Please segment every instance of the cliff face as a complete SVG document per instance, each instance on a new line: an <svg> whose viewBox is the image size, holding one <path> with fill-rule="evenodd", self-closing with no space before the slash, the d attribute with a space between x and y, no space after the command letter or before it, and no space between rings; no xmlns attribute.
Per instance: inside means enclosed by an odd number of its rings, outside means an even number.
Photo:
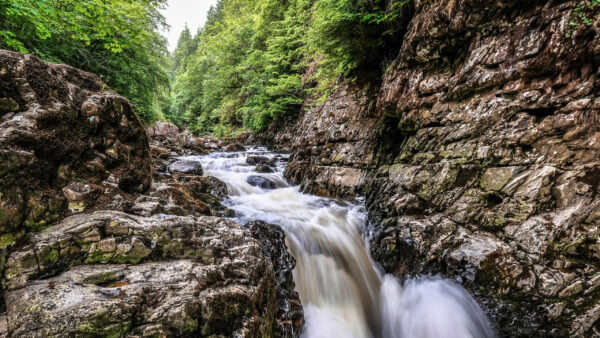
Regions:
<svg viewBox="0 0 600 338"><path fill-rule="evenodd" d="M374 231L371 242L372 255L386 271L401 276L418 273L441 273L460 281L480 298L497 321L499 331L506 335L582 335L599 329L600 307L600 247L598 243L600 219L600 199L598 195L600 180L600 22L576 25L581 14L593 19L595 13L582 12L573 1L528 1L440 0L414 2L415 10L398 57L385 74L380 90L351 90L349 85L337 91L322 105L303 114L298 123L288 175L312 192L327 191L342 195L365 195Z"/></svg>
<svg viewBox="0 0 600 338"><path fill-rule="evenodd" d="M302 185L303 190L320 195L330 196L352 196L357 194L368 173L375 168L373 162L375 155L377 119L375 108L378 87L366 85L361 86L341 84L340 88L332 93L324 103L316 106L310 101L305 103L305 110L300 116L294 127L276 136L274 141L276 145L286 144L292 152L285 174L292 182Z"/></svg>

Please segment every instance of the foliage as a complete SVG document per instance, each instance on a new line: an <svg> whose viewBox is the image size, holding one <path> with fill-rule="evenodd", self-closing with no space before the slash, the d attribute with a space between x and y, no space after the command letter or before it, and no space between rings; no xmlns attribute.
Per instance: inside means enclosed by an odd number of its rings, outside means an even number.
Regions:
<svg viewBox="0 0 600 338"><path fill-rule="evenodd" d="M327 92L337 77L355 78L360 71L378 72L391 55L396 52L411 9L411 2L404 0L222 0L210 11L206 26L192 39L187 31L183 32L173 57L174 71L173 102L170 115L178 124L186 124L195 132L223 135L246 129L257 131L265 129L273 119L296 114L307 95Z"/></svg>
<svg viewBox="0 0 600 338"><path fill-rule="evenodd" d="M165 27L164 19L159 11L167 0L6 0L0 2L0 47L26 53L33 53L50 62L64 63L100 75L107 84L130 100L143 121L150 122L160 116L160 104L168 93L167 59L166 42L157 31Z"/></svg>
<svg viewBox="0 0 600 338"><path fill-rule="evenodd" d="M566 37L570 37L577 28L581 25L585 27L590 27L594 24L594 20L597 19L600 14L600 0L585 0L579 2L571 12L566 33Z"/></svg>
<svg viewBox="0 0 600 338"><path fill-rule="evenodd" d="M370 70L377 69L388 56L389 52L396 53L401 41L402 32L408 19L411 7L408 0L394 1L372 0L321 0L316 2L308 38L308 42L314 55L322 55L318 77L332 80L340 74L351 76L353 71L359 68Z"/></svg>

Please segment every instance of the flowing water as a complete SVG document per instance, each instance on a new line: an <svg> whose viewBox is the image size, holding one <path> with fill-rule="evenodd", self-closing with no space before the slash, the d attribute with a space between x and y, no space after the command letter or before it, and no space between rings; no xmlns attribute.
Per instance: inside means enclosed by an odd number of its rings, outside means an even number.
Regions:
<svg viewBox="0 0 600 338"><path fill-rule="evenodd" d="M227 184L230 198L223 203L236 212L235 220L241 224L253 220L260 220L281 226L287 234L287 246L297 262L293 275L304 310L306 323L302 333L302 337L408 337L412 338L429 337L494 337L491 326L476 301L460 286L450 281L435 277L425 277L407 280L402 284L392 276L383 274L371 258L365 241L366 211L360 200L349 202L300 193L298 186L290 186L283 177L286 155L269 152L261 147L244 152L230 153L214 153L204 156L190 156L185 158L201 161L205 174L219 178ZM263 156L275 161L273 173L255 173L256 166L246 164L247 157L255 155ZM247 179L251 176L258 176L269 181L272 189L264 189L248 184Z"/></svg>

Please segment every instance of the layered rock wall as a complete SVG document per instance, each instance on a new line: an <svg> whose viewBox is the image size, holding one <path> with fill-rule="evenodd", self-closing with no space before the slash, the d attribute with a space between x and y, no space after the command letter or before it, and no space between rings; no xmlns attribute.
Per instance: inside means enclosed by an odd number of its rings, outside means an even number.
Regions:
<svg viewBox="0 0 600 338"><path fill-rule="evenodd" d="M598 244L600 220L600 123L600 31L597 12L574 1L531 1L440 0L434 1L414 1L415 11L396 60L386 72L378 94L368 94L357 100L352 90L339 90L320 106L305 113L299 121L288 175L312 192L328 191L340 195L365 195L373 228L370 251L385 270L400 277L420 273L441 273L459 281L477 295L495 319L501 335L520 336L550 336L589 335L600 329L600 248ZM582 15L594 23L583 23Z"/></svg>
<svg viewBox="0 0 600 338"><path fill-rule="evenodd" d="M372 85L350 85L342 84L340 88L332 92L324 103L316 104L310 100L305 103L303 111L294 127L276 136L274 141L276 145L284 144L293 152L284 175L294 183L301 184L304 190L318 195L347 196L356 195L368 172L374 168L373 161L375 150L376 118L374 109L377 95L377 87Z"/></svg>

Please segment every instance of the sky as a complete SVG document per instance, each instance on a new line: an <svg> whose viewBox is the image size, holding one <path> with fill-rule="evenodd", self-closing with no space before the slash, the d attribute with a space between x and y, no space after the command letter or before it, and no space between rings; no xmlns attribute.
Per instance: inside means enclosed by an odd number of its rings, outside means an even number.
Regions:
<svg viewBox="0 0 600 338"><path fill-rule="evenodd" d="M186 23L190 29L191 33L195 34L198 28L204 25L209 8L217 3L217 0L169 0L167 8L161 11L165 17L167 22L170 26L169 31L162 33L167 37L169 45L169 51L173 51L176 47L179 36L181 32L184 28Z"/></svg>

